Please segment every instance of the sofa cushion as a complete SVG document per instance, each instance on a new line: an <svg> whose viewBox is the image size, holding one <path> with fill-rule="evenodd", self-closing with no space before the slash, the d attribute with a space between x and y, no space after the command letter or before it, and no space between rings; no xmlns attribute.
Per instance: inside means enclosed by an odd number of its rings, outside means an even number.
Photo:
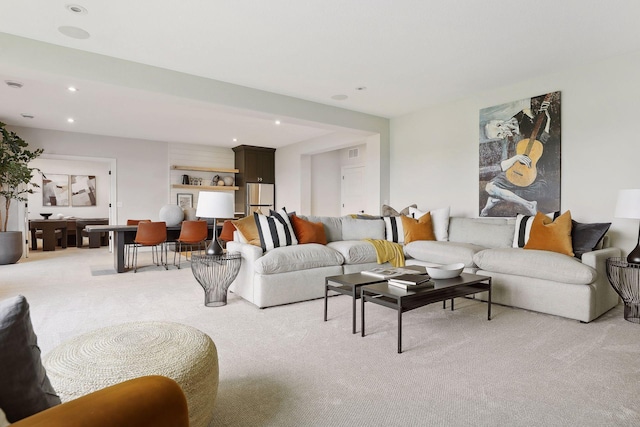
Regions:
<svg viewBox="0 0 640 427"><path fill-rule="evenodd" d="M288 215L285 209L281 210L268 217L264 215L254 212L254 216L263 251L268 251L278 247L297 245L298 243Z"/></svg>
<svg viewBox="0 0 640 427"><path fill-rule="evenodd" d="M572 229L571 233L572 239L572 245L575 257L580 259L584 253L592 251L599 247L611 224L612 223L593 223L589 224L585 223L581 223L572 220Z"/></svg>
<svg viewBox="0 0 640 427"><path fill-rule="evenodd" d="M432 218L433 230L437 241L448 241L449 239L448 231L449 227L450 207L431 210L430 213ZM422 211L416 208L409 208L410 214L413 218L418 219L428 212L426 211Z"/></svg>
<svg viewBox="0 0 640 427"><path fill-rule="evenodd" d="M310 216L298 215L302 218L308 221L313 222L319 222L323 224L326 237L328 242L343 240L342 235L342 218L338 217L320 216Z"/></svg>
<svg viewBox="0 0 640 427"><path fill-rule="evenodd" d="M466 267L474 267L473 258L474 254L487 248L481 246L459 242L423 241L415 241L405 245L405 252L413 258L420 261L439 264L464 263Z"/></svg>
<svg viewBox="0 0 640 427"><path fill-rule="evenodd" d="M417 208L417 205L415 204L410 205L406 207L399 212L397 211L393 208L383 203L381 211L383 217L399 216L403 215L408 216L410 215L410 211L409 213L410 208Z"/></svg>
<svg viewBox="0 0 640 427"><path fill-rule="evenodd" d="M369 242L361 240L346 240L342 241L330 242L327 246L341 254L344 260L344 264L359 264L377 262L377 255L374 246Z"/></svg>
<svg viewBox="0 0 640 427"><path fill-rule="evenodd" d="M386 240L400 244L404 243L404 229L402 219L407 216L391 216L389 217L383 217L384 222L385 226L385 236Z"/></svg>
<svg viewBox="0 0 640 427"><path fill-rule="evenodd" d="M313 222L300 218L294 214L290 217L293 228L299 243L301 244L312 243L326 244L327 242L324 226L321 222Z"/></svg>
<svg viewBox="0 0 640 427"><path fill-rule="evenodd" d="M345 240L376 239L385 239L385 225L382 219L367 220L351 218L352 217L342 217L342 239Z"/></svg>
<svg viewBox="0 0 640 427"><path fill-rule="evenodd" d="M40 349L37 344L37 338L33 330L30 315L29 306L24 296L19 295L14 297L0 301L0 384L0 406L6 414L8 420L12 423L61 403L50 382L41 361Z"/></svg>
<svg viewBox="0 0 640 427"><path fill-rule="evenodd" d="M235 227L241 237L240 241L248 243L257 246L261 246L260 239L255 219L253 215L251 215L240 219L232 221L231 222Z"/></svg>
<svg viewBox="0 0 640 427"><path fill-rule="evenodd" d="M488 248L505 247L511 247L514 234L514 225L507 220L502 218L473 218L451 217L449 224L449 241L475 244L476 245Z"/></svg>
<svg viewBox="0 0 640 427"><path fill-rule="evenodd" d="M531 215L525 215L519 214L516 216L516 220L512 247L517 248L523 248L529 239L531 227L535 216ZM553 212L545 214L548 218L554 219L559 216L559 212Z"/></svg>
<svg viewBox="0 0 640 427"><path fill-rule="evenodd" d="M401 216L405 236L404 243L407 244L413 241L424 240L428 240L435 241L436 239L433 228L431 214L427 212L418 219L410 218L412 217Z"/></svg>
<svg viewBox="0 0 640 427"><path fill-rule="evenodd" d="M571 284L590 284L598 277L595 269L583 264L578 260L572 257L554 252L539 250L526 250L519 248L498 248L482 250L473 257L474 262L482 270L499 273L536 278Z"/></svg>
<svg viewBox="0 0 640 427"><path fill-rule="evenodd" d="M556 252L571 256L574 255L572 248L571 233L571 216L570 211L567 211L554 220L550 219L540 212L537 213L532 224L529 241L524 246L525 249L536 249Z"/></svg>
<svg viewBox="0 0 640 427"><path fill-rule="evenodd" d="M274 274L300 270L331 266L338 266L344 264L344 259L341 254L324 245L313 243L308 244L280 247L269 251L255 261L254 268L256 273L261 274Z"/></svg>

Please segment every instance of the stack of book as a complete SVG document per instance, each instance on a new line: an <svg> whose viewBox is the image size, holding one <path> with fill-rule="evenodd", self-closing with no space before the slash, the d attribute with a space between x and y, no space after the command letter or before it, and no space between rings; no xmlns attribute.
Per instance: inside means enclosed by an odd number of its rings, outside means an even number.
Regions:
<svg viewBox="0 0 640 427"><path fill-rule="evenodd" d="M387 281L389 285L407 290L421 289L424 288L431 287L435 284L430 280L430 276L425 274L403 274L391 278Z"/></svg>
<svg viewBox="0 0 640 427"><path fill-rule="evenodd" d="M360 273L367 275L383 279L388 279L402 275L408 274L421 275L426 275L426 268L422 266L409 266L405 267L380 267L369 270L363 271Z"/></svg>

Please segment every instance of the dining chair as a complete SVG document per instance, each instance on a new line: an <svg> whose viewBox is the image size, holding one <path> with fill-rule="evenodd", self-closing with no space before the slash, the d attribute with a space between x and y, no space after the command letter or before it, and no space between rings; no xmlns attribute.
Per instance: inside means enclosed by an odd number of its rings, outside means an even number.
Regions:
<svg viewBox="0 0 640 427"><path fill-rule="evenodd" d="M135 245L134 241L129 241L125 238L124 246L125 260L126 260L125 267L128 268L132 265L132 260L129 258L133 255L129 248ZM136 226L141 222L151 222L151 219L144 219L140 220L136 219L128 219L126 223L127 226L131 226L136 225Z"/></svg>
<svg viewBox="0 0 640 427"><path fill-rule="evenodd" d="M204 243L206 242L208 235L208 226L207 221L197 220L195 221L183 221L181 225L180 235L176 241L177 249L174 253L174 265L180 268L182 249L183 245L187 246L192 253L193 251L193 246L198 245L198 251L200 252ZM176 252L178 255L178 262L176 265ZM187 260L189 260L188 255L187 256Z"/></svg>
<svg viewBox="0 0 640 427"><path fill-rule="evenodd" d="M138 247L149 246L152 248L152 260L157 265L163 265L167 271L168 267L167 262L167 250L166 245L167 235L166 222L139 222L136 236L134 240L135 245L133 246L134 252L133 258L134 268L134 273L137 272ZM160 249L160 253L158 255L158 248Z"/></svg>

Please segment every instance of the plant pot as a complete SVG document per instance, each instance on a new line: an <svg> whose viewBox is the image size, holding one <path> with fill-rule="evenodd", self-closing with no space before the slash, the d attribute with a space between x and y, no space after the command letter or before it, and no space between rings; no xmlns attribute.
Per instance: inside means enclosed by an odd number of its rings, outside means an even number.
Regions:
<svg viewBox="0 0 640 427"><path fill-rule="evenodd" d="M23 236L21 231L8 231L6 232L0 232L0 265L11 264L16 263L21 258L23 251Z"/></svg>

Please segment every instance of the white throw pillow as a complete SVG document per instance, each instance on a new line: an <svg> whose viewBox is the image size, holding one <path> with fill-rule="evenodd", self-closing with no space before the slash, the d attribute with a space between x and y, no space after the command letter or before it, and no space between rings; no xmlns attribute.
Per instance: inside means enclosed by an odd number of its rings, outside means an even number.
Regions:
<svg viewBox="0 0 640 427"><path fill-rule="evenodd" d="M515 231L513 241L513 248L523 248L529 239L530 232L533 222L535 215L526 215L518 214L516 217ZM559 212L553 212L545 214L548 218L554 219L559 216Z"/></svg>
<svg viewBox="0 0 640 427"><path fill-rule="evenodd" d="M275 248L285 246L297 245L298 243L292 226L287 213L284 208L268 217L264 215L254 212L254 216L258 230L261 244L263 251L268 251Z"/></svg>
<svg viewBox="0 0 640 427"><path fill-rule="evenodd" d="M416 208L410 208L409 210L410 214L413 218L418 219L427 213L430 212L432 220L433 230L437 241L448 241L448 232L450 212L450 207L431 210L431 211L422 211Z"/></svg>
<svg viewBox="0 0 640 427"><path fill-rule="evenodd" d="M401 244L404 242L404 232L402 220L402 216L395 216L391 217L383 217L384 222L385 226L385 237L387 241L389 241Z"/></svg>

